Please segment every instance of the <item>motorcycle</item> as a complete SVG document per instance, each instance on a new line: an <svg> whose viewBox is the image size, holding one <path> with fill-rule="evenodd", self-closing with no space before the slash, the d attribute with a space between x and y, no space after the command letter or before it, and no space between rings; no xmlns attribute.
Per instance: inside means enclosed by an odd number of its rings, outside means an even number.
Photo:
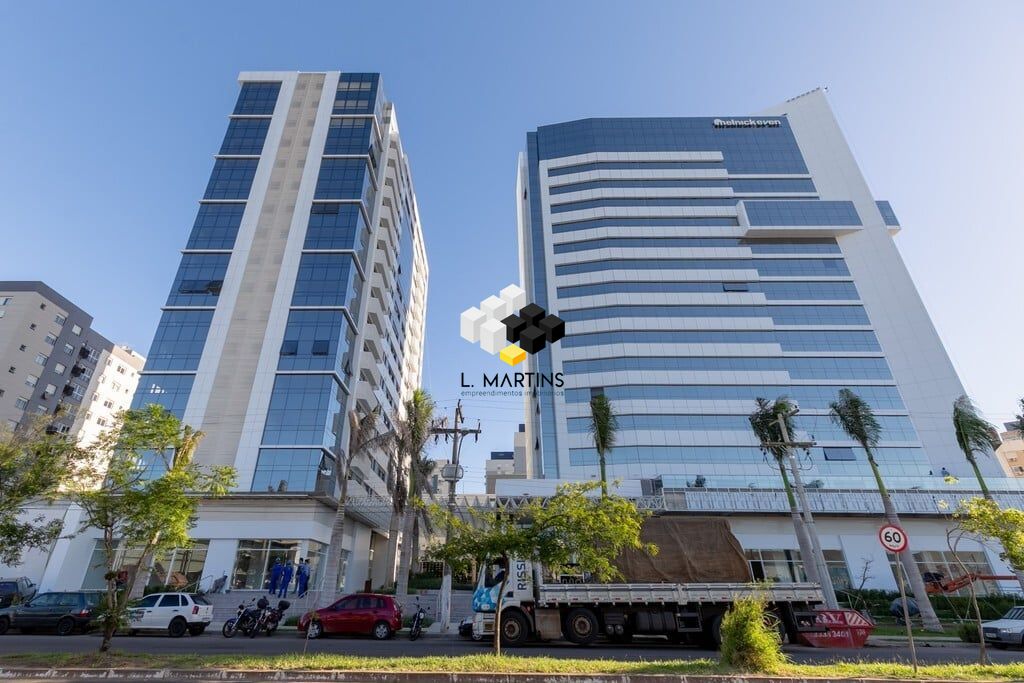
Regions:
<svg viewBox="0 0 1024 683"><path fill-rule="evenodd" d="M286 610L290 607L290 603L286 600L280 600L275 608L270 607L268 602L264 599L260 600L266 603L263 607L255 623L251 629L247 634L250 638L254 638L261 630L266 632L267 637L272 635L277 629Z"/></svg>
<svg viewBox="0 0 1024 683"><path fill-rule="evenodd" d="M265 606L270 604L265 598L260 598L258 603L252 604L257 599L253 598L248 604L239 604L237 612L235 617L227 620L222 628L222 635L227 638L232 638L236 633L240 631L246 635L251 631Z"/></svg>
<svg viewBox="0 0 1024 683"><path fill-rule="evenodd" d="M413 641L419 638L422 632L422 625L426 615L425 611L419 604L419 600L417 597L416 604L416 609L411 623L409 636L411 641Z"/></svg>

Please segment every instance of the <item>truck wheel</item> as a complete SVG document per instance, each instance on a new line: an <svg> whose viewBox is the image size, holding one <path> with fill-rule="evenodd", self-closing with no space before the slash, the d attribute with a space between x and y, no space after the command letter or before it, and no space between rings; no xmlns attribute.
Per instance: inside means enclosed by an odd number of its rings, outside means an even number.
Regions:
<svg viewBox="0 0 1024 683"><path fill-rule="evenodd" d="M598 621L591 610L584 608L574 608L566 615L564 632L569 641L579 645L588 645L596 640L598 636Z"/></svg>
<svg viewBox="0 0 1024 683"><path fill-rule="evenodd" d="M520 613L516 611L502 614L500 635L501 639L501 643L507 647L517 647L522 645L526 642L529 632L528 623L524 616Z"/></svg>
<svg viewBox="0 0 1024 683"><path fill-rule="evenodd" d="M717 614L708 622L708 626L704 633L704 643L707 648L718 650L721 646L721 632L722 614Z"/></svg>

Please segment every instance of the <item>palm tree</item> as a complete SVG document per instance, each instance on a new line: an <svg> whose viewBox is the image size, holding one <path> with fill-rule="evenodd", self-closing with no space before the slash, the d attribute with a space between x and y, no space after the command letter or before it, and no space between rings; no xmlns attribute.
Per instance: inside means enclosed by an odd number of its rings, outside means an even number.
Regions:
<svg viewBox="0 0 1024 683"><path fill-rule="evenodd" d="M792 419L796 406L784 395L773 401L758 397L756 401L757 408L749 417L752 430L759 441L763 452L773 457L779 470L785 492L790 508L796 536L808 581L815 583L822 583L814 558L813 545L796 500L785 466L785 462L789 454L787 446L783 442L779 421L781 417L789 433L793 433L796 429Z"/></svg>
<svg viewBox="0 0 1024 683"><path fill-rule="evenodd" d="M984 498L992 500L991 495L978 465L975 454L980 453L986 454L999 447L1000 443L995 427L985 420L978 412L974 404L968 396L963 395L954 401L952 415L957 442L965 457L972 467Z"/></svg>
<svg viewBox="0 0 1024 683"><path fill-rule="evenodd" d="M618 425L616 416L609 400L604 393L598 393L592 397L590 402L591 414L590 429L598 456L600 468L600 476L602 497L607 497L608 491L606 473L606 454L613 449Z"/></svg>
<svg viewBox="0 0 1024 683"><path fill-rule="evenodd" d="M883 479L874 456L874 451L880 439L882 429L869 404L848 388L844 388L839 391L837 400L830 403L830 417L833 423L841 427L846 434L860 445L865 452L881 497L885 516L889 523L900 526L900 520ZM898 555L898 559L904 570L921 614L924 628L931 631L942 632L943 628L936 615L930 601L919 569L909 547Z"/></svg>
<svg viewBox="0 0 1024 683"><path fill-rule="evenodd" d="M402 521L402 540L396 580L396 593L400 595L407 594L410 569L412 561L416 521L421 512L416 503L424 493L431 465L426 458L426 448L432 433L435 404L429 393L422 389L416 389L410 399L405 402L404 415L394 417L395 446L401 462L408 461L407 468L397 467L406 480L395 487L397 496L403 499L400 513Z"/></svg>
<svg viewBox="0 0 1024 683"><path fill-rule="evenodd" d="M337 594L343 577L339 576L341 565L341 555L345 524L349 474L353 461L358 457L383 441L387 436L377 433L380 416L379 406L374 409L361 415L354 410L349 412L349 436L347 452L342 453L337 459L334 469L336 486L339 493L336 513L333 521L324 574L323 583L329 595Z"/></svg>
<svg viewBox="0 0 1024 683"><path fill-rule="evenodd" d="M975 454L979 452L986 454L1000 446L997 429L982 417L968 396L962 395L953 403L953 422L958 445L973 469L984 499L994 501L978 465ZM1023 592L1024 590L1024 572L1014 571ZM1024 425L1024 418L1018 417L1021 425ZM1024 399L1020 405L1024 410Z"/></svg>

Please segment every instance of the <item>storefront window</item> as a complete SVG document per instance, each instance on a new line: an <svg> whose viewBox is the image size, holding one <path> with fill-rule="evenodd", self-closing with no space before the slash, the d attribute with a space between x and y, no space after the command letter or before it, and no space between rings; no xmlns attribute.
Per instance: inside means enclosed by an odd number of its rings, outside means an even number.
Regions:
<svg viewBox="0 0 1024 683"><path fill-rule="evenodd" d="M994 573L983 551L960 551L956 554L966 569L962 568L951 551L925 551L912 553L916 564L926 583L935 582L943 584L968 574L990 575ZM976 581L974 585L978 595L997 595L1001 593L996 582L990 581ZM896 563L895 555L889 554L890 567L895 581ZM957 591L947 593L949 595L969 596L969 589L965 587Z"/></svg>
<svg viewBox="0 0 1024 683"><path fill-rule="evenodd" d="M263 590L268 588L270 576L269 567L279 558L286 562L296 563L298 556L299 540L244 539L239 541L232 578L232 587L236 590Z"/></svg>
<svg viewBox="0 0 1024 683"><path fill-rule="evenodd" d="M747 550L746 555L754 580L782 583L806 582L807 578L799 550ZM850 587L850 578L844 555L841 550L822 550L833 585L837 589L845 589Z"/></svg>

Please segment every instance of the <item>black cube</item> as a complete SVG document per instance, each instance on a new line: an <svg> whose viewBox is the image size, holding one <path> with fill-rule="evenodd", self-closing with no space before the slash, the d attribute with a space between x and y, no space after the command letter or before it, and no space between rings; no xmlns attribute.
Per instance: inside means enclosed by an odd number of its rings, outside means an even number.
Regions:
<svg viewBox="0 0 1024 683"><path fill-rule="evenodd" d="M521 309L519 313L520 317L527 321L528 325L535 325L546 315L546 311L541 307L533 303L531 303Z"/></svg>
<svg viewBox="0 0 1024 683"><path fill-rule="evenodd" d="M519 342L521 333L527 326L527 321L517 315L512 314L503 319L502 322L506 329L506 338L509 343Z"/></svg>
<svg viewBox="0 0 1024 683"><path fill-rule="evenodd" d="M549 315L541 319L537 326L545 333L546 340L549 344L556 342L563 338L565 334L565 322L557 316L553 315Z"/></svg>
<svg viewBox="0 0 1024 683"><path fill-rule="evenodd" d="M527 326L520 334L519 344L521 348L530 354L535 354L544 348L545 344L545 332L536 326Z"/></svg>

